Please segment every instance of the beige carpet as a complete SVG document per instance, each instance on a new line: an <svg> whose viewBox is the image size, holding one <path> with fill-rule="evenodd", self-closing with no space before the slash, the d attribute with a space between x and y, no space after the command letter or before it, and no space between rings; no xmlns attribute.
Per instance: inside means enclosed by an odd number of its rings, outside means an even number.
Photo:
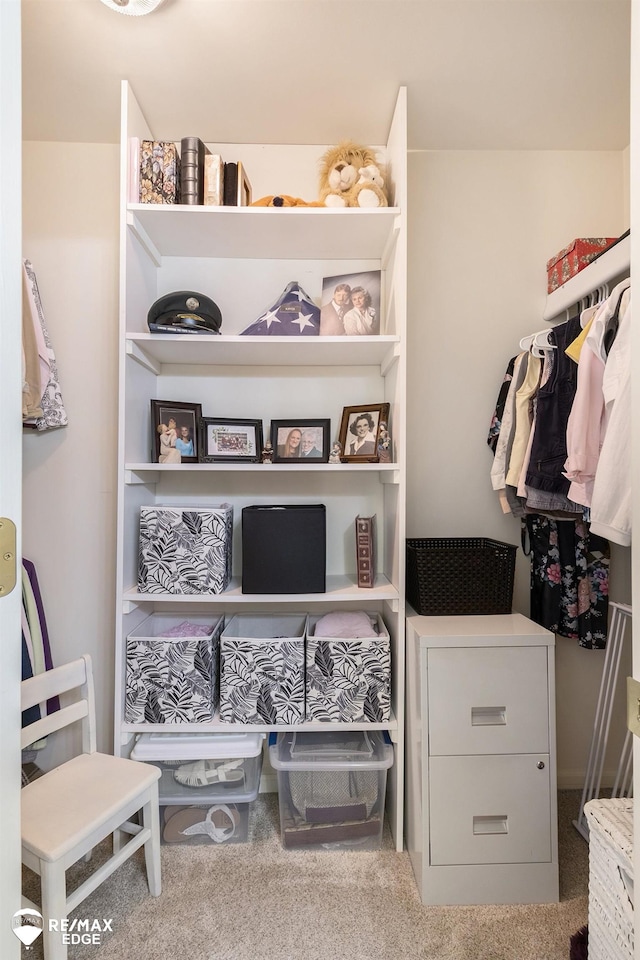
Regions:
<svg viewBox="0 0 640 960"><path fill-rule="evenodd" d="M76 910L77 918L113 918L113 934L102 937L102 945L69 947L70 960L296 960L569 960L569 936L587 922L588 846L570 823L576 816L580 793L571 791L559 793L560 883L561 900L559 904L518 906L427 907L421 904L407 853L396 854L387 828L382 849L376 852L287 852L280 846L277 796L264 794L255 804L252 842L225 846L162 846L162 894L158 899L148 896L141 853L132 858ZM37 898L37 877L25 869L25 895ZM42 960L40 940L23 957L30 960ZM87 871L84 864L72 869L71 889Z"/></svg>

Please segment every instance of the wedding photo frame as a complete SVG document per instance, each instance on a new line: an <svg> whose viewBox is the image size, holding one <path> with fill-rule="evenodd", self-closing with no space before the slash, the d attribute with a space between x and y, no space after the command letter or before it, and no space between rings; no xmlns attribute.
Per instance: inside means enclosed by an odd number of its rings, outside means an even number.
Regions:
<svg viewBox="0 0 640 960"><path fill-rule="evenodd" d="M153 399L150 401L151 413L152 441L152 461L158 463L197 463L199 458L199 423L202 415L201 404Z"/></svg>
<svg viewBox="0 0 640 960"><path fill-rule="evenodd" d="M271 420L271 441L274 453L273 463L288 463L305 461L311 463L328 463L329 453L330 419L291 419L289 420Z"/></svg>
<svg viewBox="0 0 640 960"><path fill-rule="evenodd" d="M229 462L239 462L254 463L259 462L263 443L262 420L219 418L203 417L200 421L200 446L201 450L200 461L204 463Z"/></svg>
<svg viewBox="0 0 640 960"><path fill-rule="evenodd" d="M381 290L382 274L380 270L374 270L323 278L321 308L320 335L370 336L381 334Z"/></svg>
<svg viewBox="0 0 640 960"><path fill-rule="evenodd" d="M380 438L381 423L386 431L389 423L389 403L379 403L345 407L343 411L339 436L339 440L342 450L341 461L347 463L356 463L379 462L379 454L378 445Z"/></svg>

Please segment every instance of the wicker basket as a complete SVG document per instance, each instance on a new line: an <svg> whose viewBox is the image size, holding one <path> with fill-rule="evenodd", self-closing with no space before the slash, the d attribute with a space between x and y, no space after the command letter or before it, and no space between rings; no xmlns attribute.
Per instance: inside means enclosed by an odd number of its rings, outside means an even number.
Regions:
<svg viewBox="0 0 640 960"><path fill-rule="evenodd" d="M633 832L633 800L624 798L588 801L584 808L589 828L589 866L588 945L589 960L634 960L634 905Z"/></svg>
<svg viewBox="0 0 640 960"><path fill-rule="evenodd" d="M516 546L487 538L436 538L408 539L406 545L406 598L419 615L478 615L511 613L513 592Z"/></svg>

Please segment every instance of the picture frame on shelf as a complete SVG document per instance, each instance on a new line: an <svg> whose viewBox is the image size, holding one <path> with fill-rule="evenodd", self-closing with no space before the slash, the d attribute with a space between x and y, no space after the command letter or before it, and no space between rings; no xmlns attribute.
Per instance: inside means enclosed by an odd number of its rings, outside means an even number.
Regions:
<svg viewBox="0 0 640 960"><path fill-rule="evenodd" d="M150 399L152 438L152 461L158 463L197 463L199 459L199 423L202 415L201 404L178 401L170 401Z"/></svg>
<svg viewBox="0 0 640 960"><path fill-rule="evenodd" d="M259 463L263 445L262 421L253 419L200 417L200 462L205 463L238 462Z"/></svg>
<svg viewBox="0 0 640 960"><path fill-rule="evenodd" d="M382 274L380 270L372 270L323 278L321 306L320 336L368 336L380 334L380 321Z"/></svg>
<svg viewBox="0 0 640 960"><path fill-rule="evenodd" d="M381 424L386 431L389 421L390 403L376 403L344 407L339 436L339 441L342 447L341 461L345 463L370 463L379 462L379 445Z"/></svg>
<svg viewBox="0 0 640 960"><path fill-rule="evenodd" d="M288 463L305 461L311 463L328 463L330 444L330 419L283 419L271 421L271 441L274 453L273 458L274 463Z"/></svg>

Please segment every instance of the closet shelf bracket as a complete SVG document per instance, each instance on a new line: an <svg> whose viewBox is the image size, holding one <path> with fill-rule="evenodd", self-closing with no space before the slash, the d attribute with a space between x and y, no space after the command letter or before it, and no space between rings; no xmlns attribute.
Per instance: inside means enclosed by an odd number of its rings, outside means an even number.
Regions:
<svg viewBox="0 0 640 960"><path fill-rule="evenodd" d="M126 340L126 353L142 366L157 376L161 374L161 366L157 363L135 342L131 340Z"/></svg>
<svg viewBox="0 0 640 960"><path fill-rule="evenodd" d="M152 261L155 267L160 267L162 264L162 256L153 242L135 215L128 212L126 218L128 227L129 226Z"/></svg>

